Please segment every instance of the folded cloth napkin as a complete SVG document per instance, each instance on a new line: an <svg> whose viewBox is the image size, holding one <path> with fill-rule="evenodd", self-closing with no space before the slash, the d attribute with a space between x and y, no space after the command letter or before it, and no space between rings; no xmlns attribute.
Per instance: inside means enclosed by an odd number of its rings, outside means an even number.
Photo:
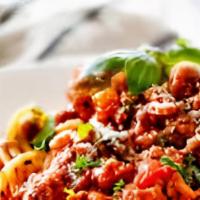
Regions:
<svg viewBox="0 0 200 200"><path fill-rule="evenodd" d="M69 57L76 55L85 55L98 54L115 49L126 48L134 48L144 43L150 43L161 37L169 32L169 28L162 24L158 17L160 12L156 3L158 0L153 0L154 3L150 6L153 12L149 13L138 12L139 8L142 4L137 0L131 2L127 0L121 1L108 1L89 0L86 5L80 0L67 1L57 0L51 0L51 2L44 0L37 1L33 0L18 9L12 17L0 25L0 66L18 66L24 63L35 61L39 59L46 59L59 56ZM99 10L92 16L86 17L88 12L92 15L91 11Z"/></svg>

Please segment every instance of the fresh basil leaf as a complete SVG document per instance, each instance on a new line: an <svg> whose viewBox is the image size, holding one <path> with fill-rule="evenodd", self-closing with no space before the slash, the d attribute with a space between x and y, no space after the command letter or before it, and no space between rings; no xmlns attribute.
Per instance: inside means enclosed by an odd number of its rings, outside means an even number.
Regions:
<svg viewBox="0 0 200 200"><path fill-rule="evenodd" d="M184 61L188 61L200 64L200 49L195 47L191 46L187 40L181 38L176 41L176 43L177 45L169 49L164 51L156 48L150 47L149 47L146 49L145 50L148 54L154 57L159 64L163 67L163 71L166 72L162 75L167 75L168 77L173 66L179 62Z"/></svg>
<svg viewBox="0 0 200 200"><path fill-rule="evenodd" d="M90 123L86 123L84 124L80 124L78 127L77 132L80 139L82 140L88 137L89 133L93 128L93 127Z"/></svg>
<svg viewBox="0 0 200 200"><path fill-rule="evenodd" d="M112 52L104 55L100 57L93 63L84 71L84 75L88 75L95 74L99 72L111 72L116 73L123 70L125 66L125 63L127 59L134 56L134 57L138 55L138 51L119 51L115 52Z"/></svg>
<svg viewBox="0 0 200 200"><path fill-rule="evenodd" d="M95 62L85 71L85 75L98 74L98 72L109 72L116 73L120 71L125 71L127 76L128 87L129 91L135 95L140 94L138 93L142 92L153 84L159 84L161 80L162 69L154 57L146 53L145 51L138 50L136 51L127 51L117 52L105 55L106 56L101 57Z"/></svg>
<svg viewBox="0 0 200 200"><path fill-rule="evenodd" d="M77 156L75 163L75 169L77 169L81 171L86 168L91 167L96 167L100 166L101 162L100 160L94 161L91 160L85 156L81 155L83 156Z"/></svg>
<svg viewBox="0 0 200 200"><path fill-rule="evenodd" d="M190 47L190 44L188 40L184 38L179 38L176 40L176 44L180 47L185 48Z"/></svg>
<svg viewBox="0 0 200 200"><path fill-rule="evenodd" d="M200 49L194 48L179 48L181 49L169 50L171 51L167 52L166 56L168 61L168 64L172 65L177 63L181 61L189 61L197 63L200 63Z"/></svg>
<svg viewBox="0 0 200 200"><path fill-rule="evenodd" d="M194 48L189 48L183 47L185 48L174 49L170 50L161 56L164 58L163 61L163 62L165 66L165 70L167 75L169 75L172 68L176 63L183 61L188 61L193 62L199 64L200 64L200 49Z"/></svg>
<svg viewBox="0 0 200 200"><path fill-rule="evenodd" d="M48 150L49 147L48 146L50 139L53 137L54 133L54 129L55 125L54 118L53 116L49 116L46 122L46 123L43 128L37 135L34 139L33 138L32 144L36 150Z"/></svg>
<svg viewBox="0 0 200 200"><path fill-rule="evenodd" d="M154 58L144 52L142 52L136 56L135 56L128 59L125 64L125 72L127 77L128 89L132 94L136 95L142 92L154 84L159 84L161 81L162 69Z"/></svg>
<svg viewBox="0 0 200 200"><path fill-rule="evenodd" d="M189 43L183 39L178 39L176 48L172 48L168 50L164 51L157 48L150 47L144 50L128 51L114 52L107 54L103 56L98 59L93 63L83 72L82 77L86 77L90 75L96 76L100 72L111 72L111 75L120 71L124 71L126 72L128 87L129 91L133 94L136 95L148 88L153 84L159 84L163 82L168 77L172 67L177 63L181 61L188 61L200 64L200 49L189 46Z"/></svg>
<svg viewBox="0 0 200 200"><path fill-rule="evenodd" d="M198 48L192 47L187 40L181 38L176 41L177 46L174 47L168 50L164 51L154 48L150 48L146 50L146 52L155 58L163 67L166 74L169 75L170 72L172 67L179 62L184 61L188 61L200 64L200 49Z"/></svg>

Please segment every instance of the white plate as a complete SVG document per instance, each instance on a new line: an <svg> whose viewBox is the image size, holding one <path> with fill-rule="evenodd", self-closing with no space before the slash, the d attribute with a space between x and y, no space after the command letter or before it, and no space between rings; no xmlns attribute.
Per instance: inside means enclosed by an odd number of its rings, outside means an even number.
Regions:
<svg viewBox="0 0 200 200"><path fill-rule="evenodd" d="M42 106L45 110L50 111L59 110L65 108L66 104L65 92L71 75L72 68L64 66L66 67L54 67L23 69L16 69L0 71L0 135L5 134L5 129L9 119L14 112L19 108L26 105L34 103Z"/></svg>

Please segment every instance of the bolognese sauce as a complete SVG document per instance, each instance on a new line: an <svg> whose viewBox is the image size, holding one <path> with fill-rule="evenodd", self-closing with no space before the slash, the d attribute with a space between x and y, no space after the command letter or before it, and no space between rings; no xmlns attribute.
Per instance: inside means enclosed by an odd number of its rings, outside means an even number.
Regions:
<svg viewBox="0 0 200 200"><path fill-rule="evenodd" d="M11 196L9 189L0 198L5 199L42 200L48 199L71 200L163 200L171 199L176 200L200 199L200 119L200 66L191 62L180 62L173 67L167 78L159 84L152 84L138 93L130 93L128 75L122 70L106 76L104 72L105 79L92 76L75 82L68 93L71 100L69 109L58 113L55 117L55 134L51 137L44 163L41 169L29 175L28 179L19 187L18 192Z"/></svg>

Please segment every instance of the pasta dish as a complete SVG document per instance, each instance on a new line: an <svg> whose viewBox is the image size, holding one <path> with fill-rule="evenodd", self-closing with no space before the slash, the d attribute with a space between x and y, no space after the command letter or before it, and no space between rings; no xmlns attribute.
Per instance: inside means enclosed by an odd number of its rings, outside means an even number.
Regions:
<svg viewBox="0 0 200 200"><path fill-rule="evenodd" d="M33 105L22 108L15 113L8 126L6 139L1 141L0 146L0 200L113 200L196 200L200 199L200 50L188 44L185 40L179 39L172 48L165 50L153 47L142 48L132 51L119 51L106 54L102 56L78 74L77 78L70 84L66 93L68 101L66 109L55 114L50 114L38 106Z"/></svg>

